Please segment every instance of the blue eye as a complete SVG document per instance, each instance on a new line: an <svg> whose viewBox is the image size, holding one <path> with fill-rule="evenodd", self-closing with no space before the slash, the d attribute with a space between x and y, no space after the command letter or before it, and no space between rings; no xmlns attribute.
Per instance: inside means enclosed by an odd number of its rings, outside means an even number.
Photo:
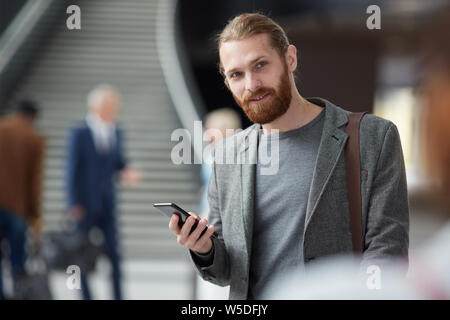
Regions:
<svg viewBox="0 0 450 320"><path fill-rule="evenodd" d="M241 74L241 72L235 72L231 74L230 78L235 78L240 76Z"/></svg>
<svg viewBox="0 0 450 320"><path fill-rule="evenodd" d="M257 64L257 68L261 68L265 66L267 63L268 62L262 61Z"/></svg>

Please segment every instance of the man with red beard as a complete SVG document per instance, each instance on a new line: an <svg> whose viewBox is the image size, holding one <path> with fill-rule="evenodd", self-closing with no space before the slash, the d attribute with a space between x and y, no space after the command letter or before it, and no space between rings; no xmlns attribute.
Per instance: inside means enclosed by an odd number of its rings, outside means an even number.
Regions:
<svg viewBox="0 0 450 320"><path fill-rule="evenodd" d="M290 44L283 29L271 19L261 14L242 14L230 20L218 38L220 61L220 71L235 100L254 124L240 133L221 141L215 148L215 161L208 191L210 227L201 235L208 223L207 219L200 219L194 212L181 229L178 225L178 215L173 215L168 228L177 235L178 243L188 248L197 271L204 279L221 286L230 285L230 299L261 299L271 283L281 275L294 269L306 270L311 261L332 255L352 253L352 236L350 230L344 151L348 136L344 131L348 122L348 112L321 98L303 98L297 90L293 74L297 67L296 47ZM365 115L361 121L359 136L360 141L362 236L361 267L381 265L384 261L398 257L407 258L409 238L409 211L404 163L397 127L391 122L372 115ZM277 163L277 170L265 174L264 150L271 149L270 157ZM230 153L248 161L223 162L220 156ZM197 228L189 233L196 219L200 221Z"/></svg>

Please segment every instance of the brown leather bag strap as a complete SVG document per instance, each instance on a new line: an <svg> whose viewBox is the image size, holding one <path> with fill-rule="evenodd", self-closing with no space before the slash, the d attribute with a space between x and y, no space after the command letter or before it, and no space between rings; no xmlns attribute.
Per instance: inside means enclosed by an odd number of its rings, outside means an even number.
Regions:
<svg viewBox="0 0 450 320"><path fill-rule="evenodd" d="M353 252L361 254L363 251L362 226L362 209L361 202L360 179L360 163L359 140L359 131L360 121L366 112L360 113L349 113L349 120L345 132L349 135L345 148L345 155L346 177L350 219L350 227L352 238Z"/></svg>

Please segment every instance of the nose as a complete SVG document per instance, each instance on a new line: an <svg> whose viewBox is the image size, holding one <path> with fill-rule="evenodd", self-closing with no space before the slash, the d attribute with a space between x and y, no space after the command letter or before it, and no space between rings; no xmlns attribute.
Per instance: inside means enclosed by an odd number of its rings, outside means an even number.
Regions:
<svg viewBox="0 0 450 320"><path fill-rule="evenodd" d="M254 74L250 72L246 74L246 90L250 91L252 93L256 92L260 88L262 87L262 83L258 77Z"/></svg>

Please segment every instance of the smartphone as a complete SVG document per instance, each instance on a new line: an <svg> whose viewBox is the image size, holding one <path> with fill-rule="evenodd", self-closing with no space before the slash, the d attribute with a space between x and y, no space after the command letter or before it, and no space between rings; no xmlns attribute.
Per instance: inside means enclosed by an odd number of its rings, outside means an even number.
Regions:
<svg viewBox="0 0 450 320"><path fill-rule="evenodd" d="M173 214L177 214L179 217L178 226L179 224L180 228L183 226L189 216L191 216L188 212L180 207L174 203L155 203L152 205L165 215L171 218ZM190 234L194 231L198 224L199 220L196 220L194 224L191 229ZM206 231L208 227L207 225L204 230L202 232L200 236L201 238Z"/></svg>

